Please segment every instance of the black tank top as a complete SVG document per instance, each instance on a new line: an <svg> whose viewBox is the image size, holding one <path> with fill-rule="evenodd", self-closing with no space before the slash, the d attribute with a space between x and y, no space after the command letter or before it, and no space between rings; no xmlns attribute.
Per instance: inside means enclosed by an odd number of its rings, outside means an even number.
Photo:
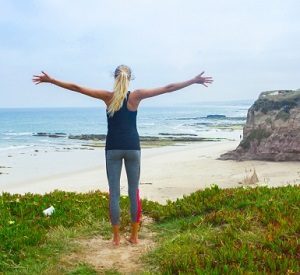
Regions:
<svg viewBox="0 0 300 275"><path fill-rule="evenodd" d="M139 135L137 130L136 123L137 111L132 111L128 110L127 106L127 102L129 98L130 92L128 92L127 96L128 97L124 99L122 107L117 111L116 111L112 117L107 114L108 131L106 141L106 150L140 150L140 144Z"/></svg>

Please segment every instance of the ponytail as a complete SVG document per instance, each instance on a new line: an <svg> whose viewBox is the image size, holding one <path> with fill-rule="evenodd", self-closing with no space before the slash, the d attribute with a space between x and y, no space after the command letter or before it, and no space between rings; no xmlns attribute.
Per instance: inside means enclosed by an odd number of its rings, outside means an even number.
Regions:
<svg viewBox="0 0 300 275"><path fill-rule="evenodd" d="M114 89L113 87L114 94L107 111L109 115L109 117L112 117L116 111L118 111L122 106L124 100L127 94L131 77L131 72L130 68L124 65L121 65L116 68L114 76L115 78Z"/></svg>

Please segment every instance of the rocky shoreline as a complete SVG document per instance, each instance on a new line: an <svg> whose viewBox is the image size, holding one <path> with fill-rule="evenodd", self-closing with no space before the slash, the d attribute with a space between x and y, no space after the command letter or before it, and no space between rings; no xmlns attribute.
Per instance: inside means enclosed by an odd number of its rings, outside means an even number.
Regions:
<svg viewBox="0 0 300 275"><path fill-rule="evenodd" d="M203 142L204 141L221 141L227 139L221 138L210 138L200 137L194 134L188 134L190 133L182 134L160 133L160 136L140 136L141 145L144 147L162 146L171 145L177 143ZM69 135L65 133L37 133L32 135L38 137L61 138L66 138L74 140L80 140L89 142L93 142L91 143L83 144L83 146L98 147L103 147L105 143L106 138L106 134L89 134L73 135Z"/></svg>
<svg viewBox="0 0 300 275"><path fill-rule="evenodd" d="M220 159L225 160L257 160L280 161L300 161L300 89L296 90L280 90L276 91L262 92L259 97L249 109L246 123L243 129L243 139L235 150L226 153L221 155Z"/></svg>

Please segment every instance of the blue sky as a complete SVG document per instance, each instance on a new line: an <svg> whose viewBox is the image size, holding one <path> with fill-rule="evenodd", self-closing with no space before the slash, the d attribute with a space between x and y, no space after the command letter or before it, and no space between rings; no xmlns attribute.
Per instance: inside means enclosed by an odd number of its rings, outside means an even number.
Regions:
<svg viewBox="0 0 300 275"><path fill-rule="evenodd" d="M144 105L155 105L164 106L194 103L205 101L216 101L256 99L262 91L281 89L300 89L300 1L296 0L247 0L179 0L111 0L107 1L93 0L1 0L0 21L0 33L1 37L0 50L0 107L57 107L98 106L102 104L96 100L46 84L35 86L31 81L32 75L44 70L55 78L68 81L95 88L111 89L113 82L111 74L119 64L128 64L132 69L136 79L131 84L131 89L155 87L191 78L203 70L214 79L214 84L207 88L195 85L178 92L146 100Z"/></svg>

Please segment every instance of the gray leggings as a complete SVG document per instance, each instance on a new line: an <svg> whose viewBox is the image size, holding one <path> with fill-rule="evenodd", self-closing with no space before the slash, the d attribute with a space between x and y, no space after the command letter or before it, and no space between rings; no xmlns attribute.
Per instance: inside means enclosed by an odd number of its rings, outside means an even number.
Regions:
<svg viewBox="0 0 300 275"><path fill-rule="evenodd" d="M110 199L109 208L110 218L112 225L120 225L120 208L119 204L120 196L120 180L123 158L124 160L128 183L128 194L130 201L130 206L131 220L135 223L140 221L141 207L139 195L140 166L141 153L141 150L106 150L106 165L107 175L109 187Z"/></svg>

